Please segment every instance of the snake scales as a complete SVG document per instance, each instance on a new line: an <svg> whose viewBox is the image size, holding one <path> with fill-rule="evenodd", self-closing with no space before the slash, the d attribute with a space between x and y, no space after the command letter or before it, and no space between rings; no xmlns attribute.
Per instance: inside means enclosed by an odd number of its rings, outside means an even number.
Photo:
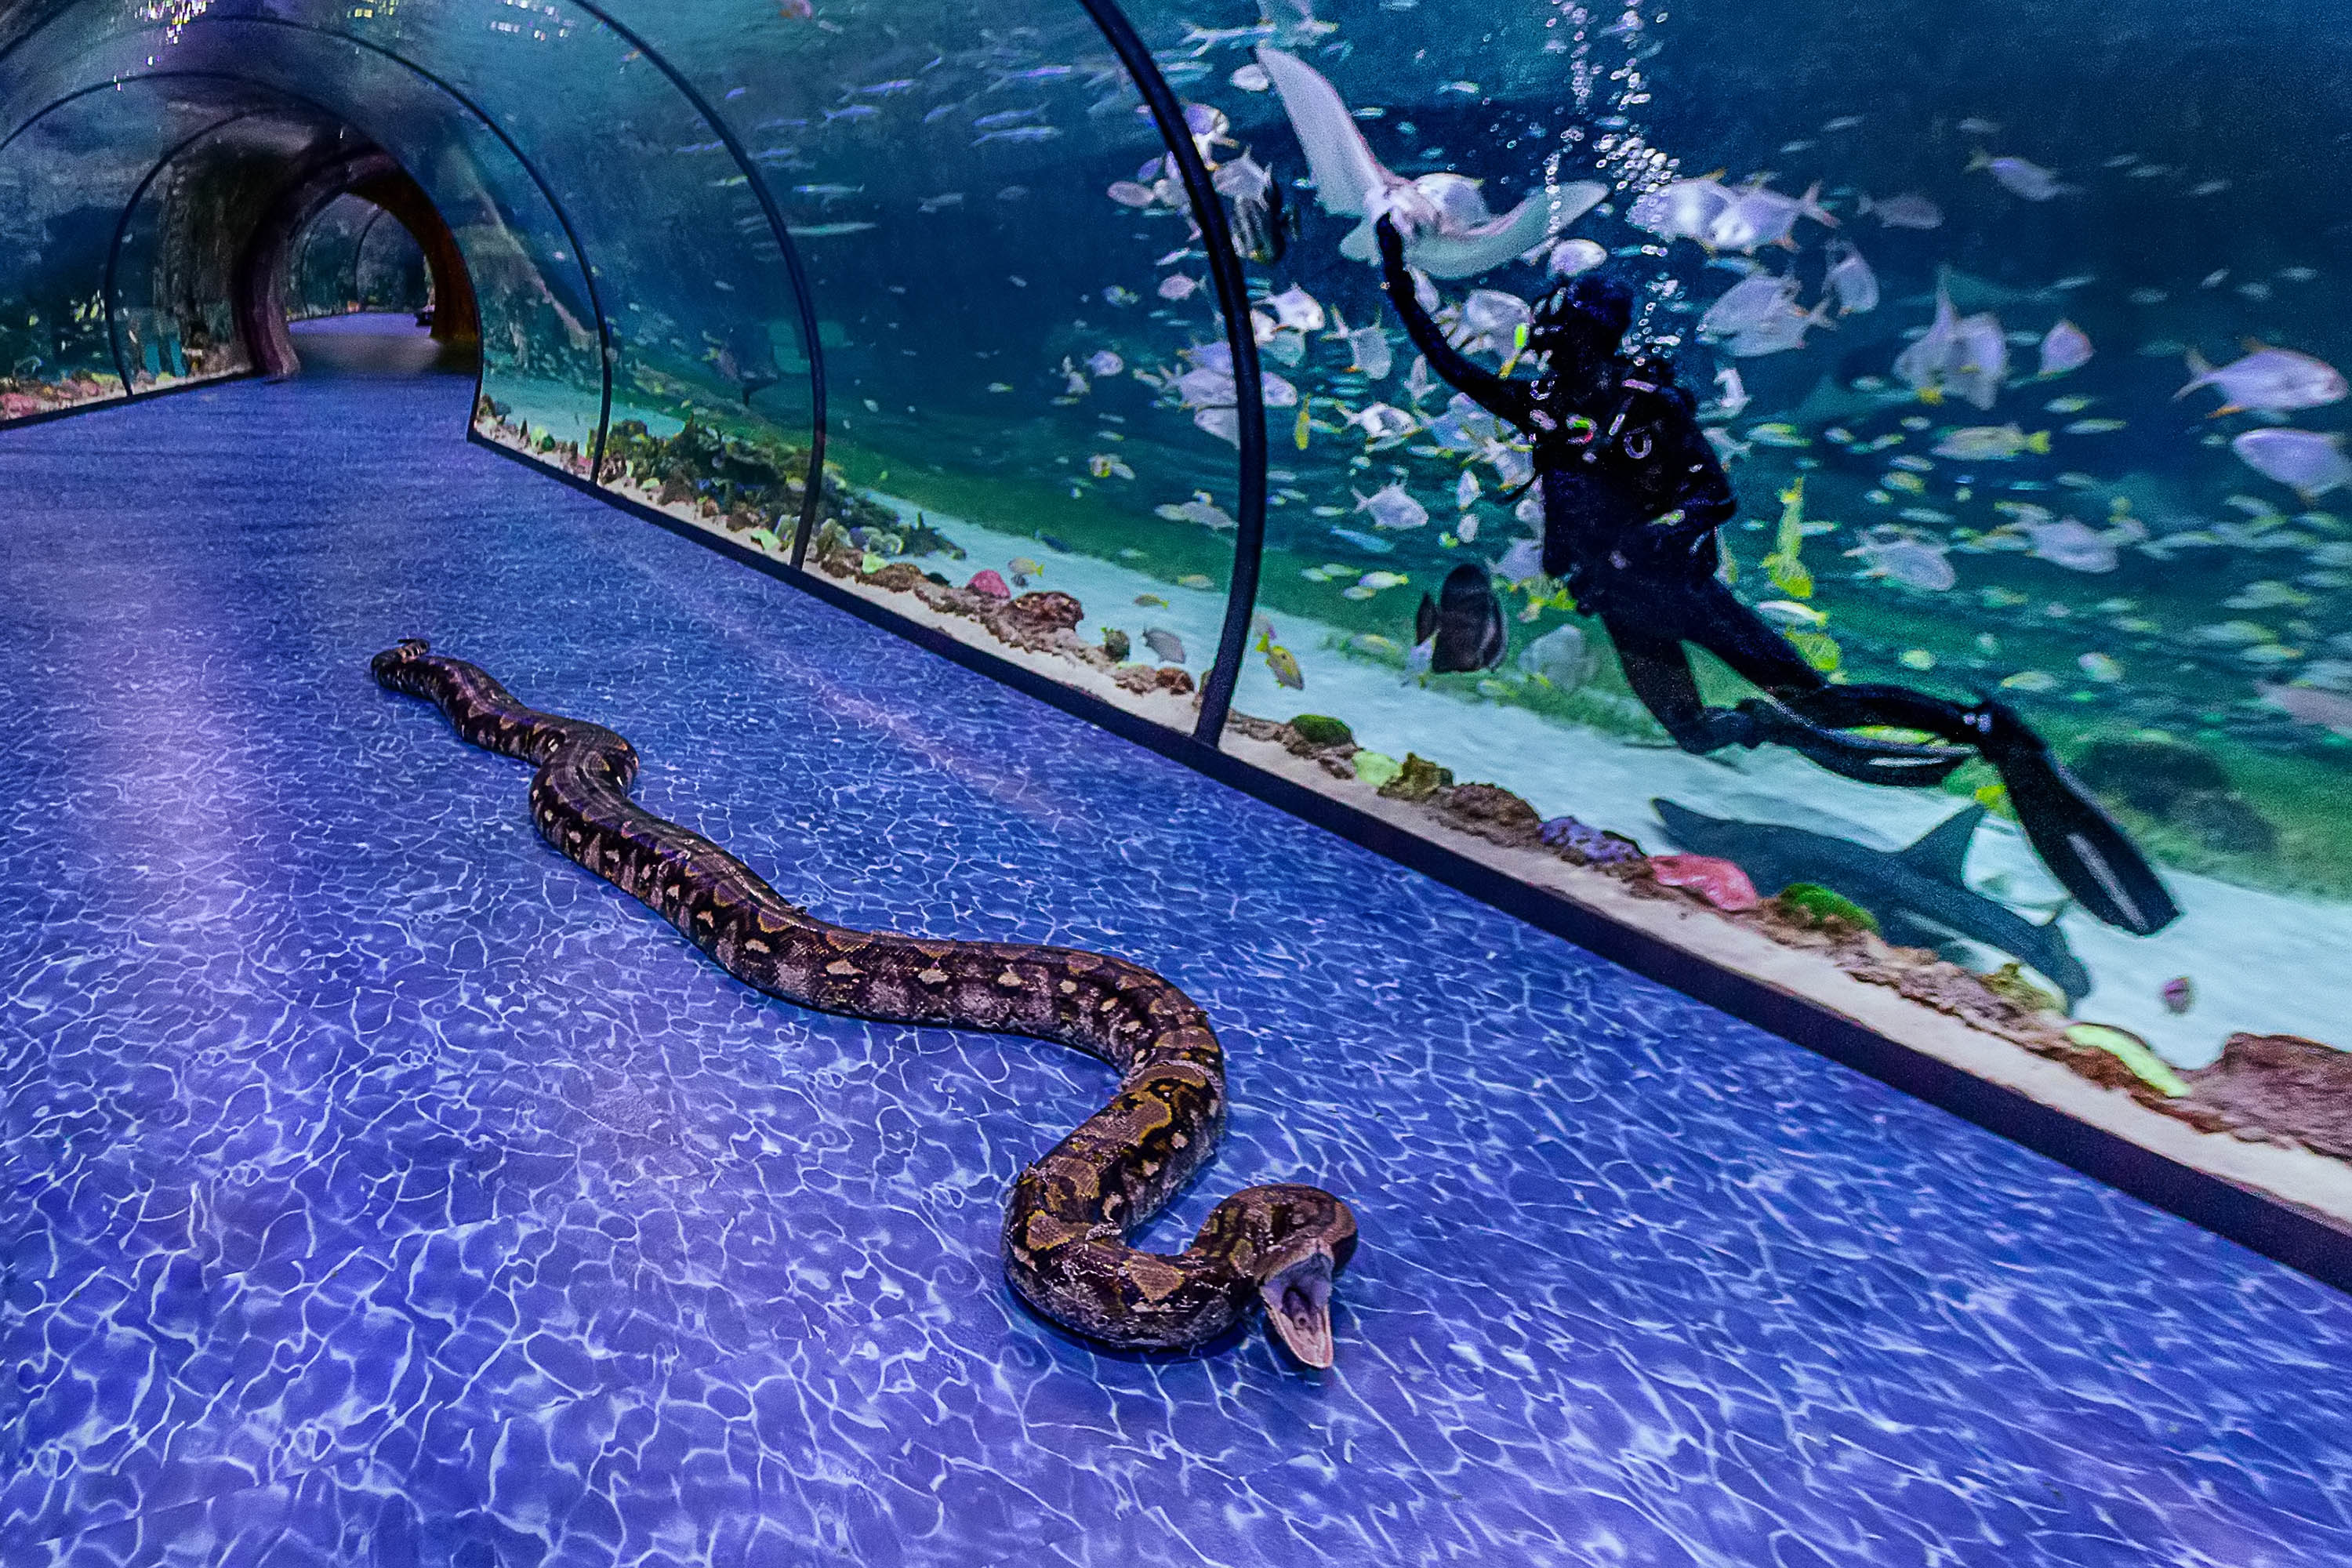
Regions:
<svg viewBox="0 0 2352 1568"><path fill-rule="evenodd" d="M748 868L711 841L640 809L628 795L639 763L628 741L601 726L527 709L478 666L430 653L427 643L412 638L374 657L371 668L381 686L435 702L469 743L536 764L529 799L538 830L560 852L646 903L743 984L801 1005L864 1018L1017 1034L1074 1046L1116 1067L1122 1079L1111 1101L1019 1175L1009 1200L1001 1247L1009 1283L1036 1310L1077 1333L1123 1348L1196 1349L1220 1338L1262 1303L1272 1335L1303 1363L1331 1365L1330 1289L1356 1246L1355 1220L1344 1201L1314 1186L1253 1186L1221 1202L1181 1255L1150 1254L1125 1242L1208 1163L1224 1129L1223 1049L1202 1009L1164 978L1123 960L1047 945L926 940L831 926L785 900Z"/></svg>

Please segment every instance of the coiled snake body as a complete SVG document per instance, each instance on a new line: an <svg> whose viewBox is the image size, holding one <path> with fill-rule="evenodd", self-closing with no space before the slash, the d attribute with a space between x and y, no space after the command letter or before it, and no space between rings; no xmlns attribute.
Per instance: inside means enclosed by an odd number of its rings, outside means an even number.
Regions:
<svg viewBox="0 0 2352 1568"><path fill-rule="evenodd" d="M646 903L740 981L800 1005L870 1019L1017 1034L1070 1045L1109 1062L1122 1079L1108 1103L1017 1178L1008 1205L1001 1247L1010 1285L1038 1311L1080 1334L1128 1349L1192 1349L1218 1339L1263 1302L1272 1335L1307 1365L1331 1364L1330 1286L1356 1246L1354 1217L1342 1199L1313 1186L1253 1186L1221 1202L1183 1254L1160 1256L1129 1247L1124 1237L1154 1215L1210 1159L1224 1128L1223 1050L1202 1008L1161 976L1123 960L1055 946L927 940L829 925L785 900L748 868L711 841L643 810L628 796L638 762L631 743L608 729L526 708L484 670L409 639L374 657L371 668L381 686L435 702L468 742L537 765L529 797L534 824L554 848Z"/></svg>

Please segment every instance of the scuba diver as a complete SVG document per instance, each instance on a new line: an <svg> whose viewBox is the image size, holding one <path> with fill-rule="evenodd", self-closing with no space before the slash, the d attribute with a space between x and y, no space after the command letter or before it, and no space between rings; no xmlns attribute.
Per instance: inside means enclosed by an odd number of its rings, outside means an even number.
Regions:
<svg viewBox="0 0 2352 1568"><path fill-rule="evenodd" d="M1983 696L1971 707L1890 683L1832 684L1718 579L1718 531L1738 510L1732 488L1669 359L1622 348L1633 318L1633 291L1602 273L1586 273L1559 285L1535 307L1525 352L1547 356L1539 379L1517 382L1475 363L1453 346L1419 301L1394 222L1383 216L1377 226L1385 290L1430 370L1530 440L1544 513L1542 571L1564 582L1580 613L1598 619L1613 643L1632 689L1683 750L1702 755L1732 746L1784 745L1843 777L1903 787L1937 786L1973 753L1998 770L2026 837L2059 881L2095 918L2140 936L2154 933L2178 917L2177 905L2137 847L2052 755L2047 742L2006 705ZM1768 694L1726 709L1705 705L1684 644L1702 647ZM1925 731L1952 744L1916 745L1844 732L1866 725Z"/></svg>

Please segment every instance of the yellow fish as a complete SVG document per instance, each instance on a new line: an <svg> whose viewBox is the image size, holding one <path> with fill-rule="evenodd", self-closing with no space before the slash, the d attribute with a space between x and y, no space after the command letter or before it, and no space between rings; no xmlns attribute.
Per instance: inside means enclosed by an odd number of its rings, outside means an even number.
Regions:
<svg viewBox="0 0 2352 1568"><path fill-rule="evenodd" d="M1265 647L1266 663L1280 686L1293 689L1303 689L1304 680L1295 658L1287 648L1278 645L1268 644Z"/></svg>
<svg viewBox="0 0 2352 1568"><path fill-rule="evenodd" d="M1135 605L1146 607L1166 607L1167 602L1163 597L1150 594L1144 594L1137 596L1134 601Z"/></svg>
<svg viewBox="0 0 2352 1568"><path fill-rule="evenodd" d="M1302 399L1298 416L1294 428L1293 437L1296 447L1302 451L1307 449L1309 444L1310 422L1310 413L1308 401Z"/></svg>

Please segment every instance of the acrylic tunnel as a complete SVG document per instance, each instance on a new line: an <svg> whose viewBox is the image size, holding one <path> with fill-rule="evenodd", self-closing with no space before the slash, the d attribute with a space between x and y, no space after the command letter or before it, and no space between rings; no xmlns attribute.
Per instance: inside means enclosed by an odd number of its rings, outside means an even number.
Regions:
<svg viewBox="0 0 2352 1568"><path fill-rule="evenodd" d="M2352 1560L2352 463L2345 457L2349 42L2321 6L1590 5L1580 0L0 0L0 1131L10 1198L0 1297L0 1562L418 1563L2286 1563Z"/></svg>

